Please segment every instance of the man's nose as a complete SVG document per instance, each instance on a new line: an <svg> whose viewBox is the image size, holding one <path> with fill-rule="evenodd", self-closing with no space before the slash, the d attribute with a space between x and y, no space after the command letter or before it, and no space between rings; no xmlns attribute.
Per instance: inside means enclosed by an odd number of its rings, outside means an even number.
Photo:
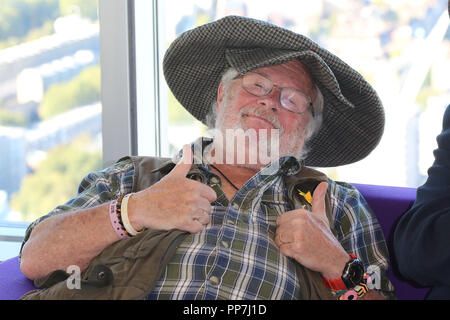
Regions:
<svg viewBox="0 0 450 320"><path fill-rule="evenodd" d="M273 87L273 88L270 93L265 96L260 97L258 102L262 105L269 107L273 112L277 112L281 107L280 102L280 95L281 93L279 88Z"/></svg>

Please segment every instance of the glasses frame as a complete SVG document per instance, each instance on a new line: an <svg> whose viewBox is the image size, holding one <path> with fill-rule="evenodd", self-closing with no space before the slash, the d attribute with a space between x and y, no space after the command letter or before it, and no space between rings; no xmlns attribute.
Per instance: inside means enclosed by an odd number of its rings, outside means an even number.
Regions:
<svg viewBox="0 0 450 320"><path fill-rule="evenodd" d="M280 90L279 101L280 106L284 109L295 114L302 114L306 113L310 109L312 116L315 117L314 107L311 98L303 93L297 89L288 87L281 87L275 84L274 84L272 80L256 72L248 72L244 74L240 74L233 78L233 80L240 79L241 81L241 87L248 93L254 96L260 97L264 97L269 95L273 90L274 87ZM281 93L283 89L290 89L295 91L299 93L305 97L309 102L308 106L304 111L300 112L293 111L289 109L284 106L281 100ZM261 95L257 95L251 92L245 87L243 82L244 77L249 74L255 74L267 80L272 84L272 88L265 94Z"/></svg>

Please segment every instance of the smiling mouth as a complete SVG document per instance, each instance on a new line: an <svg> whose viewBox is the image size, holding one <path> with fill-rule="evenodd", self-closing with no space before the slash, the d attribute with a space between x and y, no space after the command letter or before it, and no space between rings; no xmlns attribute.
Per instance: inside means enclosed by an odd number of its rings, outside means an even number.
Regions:
<svg viewBox="0 0 450 320"><path fill-rule="evenodd" d="M269 124L270 125L274 128L276 129L276 126L272 123L266 119L262 117L254 115L246 114L244 114L243 117L251 117L259 120Z"/></svg>

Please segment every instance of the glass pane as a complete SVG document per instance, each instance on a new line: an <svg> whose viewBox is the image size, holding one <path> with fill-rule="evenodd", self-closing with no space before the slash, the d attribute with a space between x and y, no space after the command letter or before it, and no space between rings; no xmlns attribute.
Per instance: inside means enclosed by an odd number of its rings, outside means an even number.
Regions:
<svg viewBox="0 0 450 320"><path fill-rule="evenodd" d="M99 56L100 50L97 0L0 0L0 190L0 222L15 221L30 222L47 213L55 207L68 201L76 194L79 182L90 171L101 169L102 163L101 145L102 137L101 133L100 70Z"/></svg>
<svg viewBox="0 0 450 320"><path fill-rule="evenodd" d="M164 17L158 20L165 24L159 28L165 31L164 42L159 44L166 48L176 36L187 30L227 15L242 15L271 22L307 36L340 57L363 75L377 91L384 104L386 115L386 125L384 137L379 145L369 157L357 163L337 168L319 168L333 179L357 183L417 187L423 183L428 169L433 160L432 150L437 146L435 139L441 128L443 112L450 99L450 83L447 78L450 73L450 33L448 29L447 0L441 0L343 0L339 1L323 0L312 1L306 0L253 1L223 0L188 0L182 1L164 0ZM190 116L169 93L169 140L172 151L205 132L204 126Z"/></svg>

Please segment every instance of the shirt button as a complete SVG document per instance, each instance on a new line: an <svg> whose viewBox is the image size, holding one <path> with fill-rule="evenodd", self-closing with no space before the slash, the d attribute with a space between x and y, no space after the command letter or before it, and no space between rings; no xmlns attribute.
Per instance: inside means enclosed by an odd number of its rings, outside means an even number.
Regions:
<svg viewBox="0 0 450 320"><path fill-rule="evenodd" d="M239 205L235 202L233 202L232 207L235 209L239 209Z"/></svg>
<svg viewBox="0 0 450 320"><path fill-rule="evenodd" d="M227 220L227 224L231 225L235 225L234 221L230 220Z"/></svg>
<svg viewBox="0 0 450 320"><path fill-rule="evenodd" d="M228 242L224 241L221 241L221 246L224 248L229 248L229 246Z"/></svg>
<svg viewBox="0 0 450 320"><path fill-rule="evenodd" d="M209 280L210 284L215 286L219 284L219 278L215 276L211 276Z"/></svg>
<svg viewBox="0 0 450 320"><path fill-rule="evenodd" d="M212 177L211 179L211 183L214 184L219 184L220 182L219 178L215 177Z"/></svg>

